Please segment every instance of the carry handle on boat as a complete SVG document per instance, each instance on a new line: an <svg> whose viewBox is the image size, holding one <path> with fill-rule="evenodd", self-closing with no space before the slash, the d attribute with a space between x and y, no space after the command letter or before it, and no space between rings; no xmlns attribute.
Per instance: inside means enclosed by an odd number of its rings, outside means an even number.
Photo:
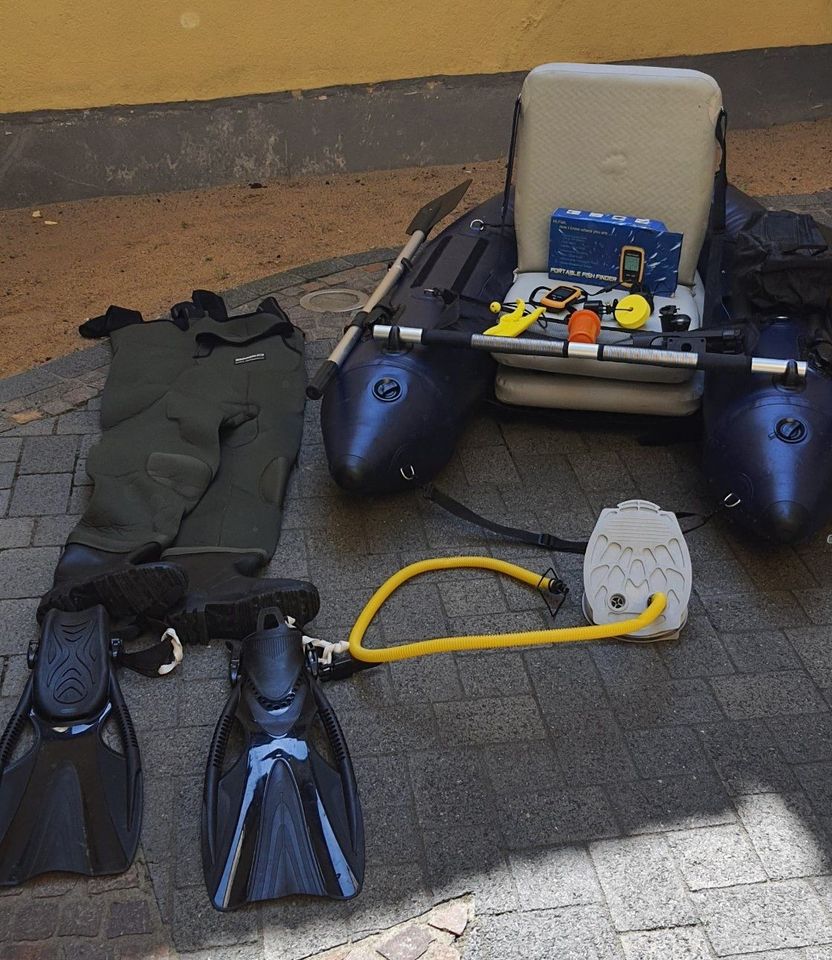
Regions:
<svg viewBox="0 0 832 960"><path fill-rule="evenodd" d="M306 389L307 396L313 400L321 399L332 381L363 334L373 310L395 287L410 266L410 261L436 224L452 212L463 198L473 181L468 179L441 196L431 201L419 210L407 228L409 239L371 295L362 310L358 311L328 358L316 371Z"/></svg>
<svg viewBox="0 0 832 960"><path fill-rule="evenodd" d="M747 372L787 377L791 381L805 379L808 368L807 362L791 359L754 357L742 354L726 354L605 344L573 342L558 339L526 338L509 339L501 337L455 331L384 325L377 324L373 330L374 339L383 341L394 335L403 343L463 348L502 354L583 359L739 373Z"/></svg>

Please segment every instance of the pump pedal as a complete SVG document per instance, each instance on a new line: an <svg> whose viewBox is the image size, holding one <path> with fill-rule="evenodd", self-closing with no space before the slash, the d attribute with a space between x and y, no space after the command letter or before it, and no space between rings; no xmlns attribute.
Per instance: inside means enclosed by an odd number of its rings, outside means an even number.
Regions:
<svg viewBox="0 0 832 960"><path fill-rule="evenodd" d="M584 558L584 592L582 602L584 615L589 623L605 624L628 620L644 611L654 593L663 592L667 598L667 606L655 622L633 634L620 638L637 642L653 642L666 639L676 639L686 622L692 585L692 569L689 551L676 515L647 500L633 499L603 510L590 537Z"/></svg>

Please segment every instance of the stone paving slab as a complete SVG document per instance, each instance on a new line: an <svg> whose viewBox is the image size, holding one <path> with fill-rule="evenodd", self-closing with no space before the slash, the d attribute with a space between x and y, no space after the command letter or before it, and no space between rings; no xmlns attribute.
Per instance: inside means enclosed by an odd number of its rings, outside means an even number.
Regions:
<svg viewBox="0 0 832 960"><path fill-rule="evenodd" d="M294 960L333 949L329 960L376 960L384 943L394 960L419 947L419 938L377 935L452 898L466 896L474 917L461 940L430 943L425 960L533 958L832 960L832 669L827 648L832 640L832 549L823 536L795 549L752 544L718 518L688 537L696 576L689 623L680 641L641 648L611 644L454 655L378 668L328 689L353 753L367 824L367 884L361 898L346 904L291 899L224 916L212 911L202 884L198 839L202 768L226 683L227 655L221 647L189 649L181 671L156 682L126 674L122 682L142 746L147 782L141 858L125 877L93 882L58 877L0 893L0 958L82 959L131 957L249 960ZM48 585L60 548L90 493L84 463L98 432L100 397L110 355L106 343L0 382L0 716L4 720L20 694L37 599ZM482 413L472 423L440 482L451 494L506 522L543 525L567 536L587 535L599 508L636 493L678 509L706 506L695 440L644 451L631 432L602 429L580 432L558 423ZM283 533L270 572L315 579L323 597L314 633L342 639L374 586L407 562L438 553L483 552L542 569L552 563L574 587L557 623L580 624L580 558L545 555L499 541L438 512L415 495L357 500L341 494L328 479L316 404L308 404L303 450L289 489ZM378 620L373 639L390 643L430 634L544 627L550 619L538 595L485 574L449 572L407 586ZM374 250L296 269L229 292L234 307L249 307L272 294L307 332L310 372L325 355L344 325L345 315L307 313L298 305L304 293L326 284L371 290L395 251ZM830 196L768 199L770 205L832 212Z"/></svg>

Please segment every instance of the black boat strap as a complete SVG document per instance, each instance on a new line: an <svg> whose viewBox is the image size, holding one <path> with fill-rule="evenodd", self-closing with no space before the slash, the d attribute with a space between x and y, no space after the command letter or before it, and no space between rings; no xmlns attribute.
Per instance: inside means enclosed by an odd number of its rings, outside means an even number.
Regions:
<svg viewBox="0 0 832 960"><path fill-rule="evenodd" d="M587 541L574 541L561 538L553 534L529 531L501 524L480 515L453 498L439 490L431 483L422 488L427 499L458 518L492 532L516 541L556 552L584 554L587 546Z"/></svg>
<svg viewBox="0 0 832 960"><path fill-rule="evenodd" d="M703 315L703 326L719 325L718 309L722 304L722 276L724 241L726 226L727 167L726 144L727 114L723 108L717 119L715 129L715 137L720 150L720 161L715 177L712 205L709 220L708 229L710 240L705 280Z"/></svg>
<svg viewBox="0 0 832 960"><path fill-rule="evenodd" d="M550 533L530 531L502 524L484 517L438 489L432 484L427 484L423 489L424 497L454 516L481 528L515 541L555 552L582 555L586 552L588 541L577 541L564 539ZM675 513L683 533L687 534L705 525L723 506L705 514L679 510ZM691 521L685 524L685 520Z"/></svg>
<svg viewBox="0 0 832 960"><path fill-rule="evenodd" d="M518 135L521 111L521 99L518 94L515 104L513 113L509 148L506 169L506 173L501 210L501 217L500 228L504 228L507 222L508 212L510 203L511 191L517 139Z"/></svg>
<svg viewBox="0 0 832 960"><path fill-rule="evenodd" d="M690 533L702 527L712 519L717 513L726 508L722 503L713 510L704 514L686 511L677 511L675 514L680 523L680 527L684 535ZM691 521L685 525L684 520Z"/></svg>
<svg viewBox="0 0 832 960"><path fill-rule="evenodd" d="M815 220L815 224L818 231L828 244L832 247L832 227L828 226Z"/></svg>

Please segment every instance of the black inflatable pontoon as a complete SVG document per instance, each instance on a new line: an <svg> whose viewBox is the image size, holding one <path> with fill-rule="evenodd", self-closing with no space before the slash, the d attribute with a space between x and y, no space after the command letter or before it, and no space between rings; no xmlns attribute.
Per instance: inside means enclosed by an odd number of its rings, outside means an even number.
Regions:
<svg viewBox="0 0 832 960"><path fill-rule="evenodd" d="M471 414L491 388L496 364L487 353L434 351L421 347L379 345L366 336L354 349L324 396L321 415L326 452L332 476L343 489L360 494L385 493L417 486L432 479L448 461ZM409 272L389 296L390 313L399 321L435 329L442 327L479 332L494 321L487 302L501 298L509 288L516 260L513 225L500 226L501 198L494 198L461 217L417 253Z"/></svg>
<svg viewBox="0 0 832 960"><path fill-rule="evenodd" d="M759 537L789 543L807 538L832 516L832 459L828 455L832 438L832 378L812 360L801 322L779 318L762 323L754 348L764 356L810 360L808 377L790 384L779 376L707 374L703 403L703 468L715 496L730 509L731 516ZM324 398L321 420L331 475L343 489L360 494L378 494L416 487L431 481L448 462L461 433L477 405L491 394L496 366L488 353L376 342L366 335L348 358ZM418 251L410 271L389 296L390 312L400 326L480 332L495 321L486 304L492 299L502 300L511 285L517 253L511 221L500 227L501 198L496 197L464 215ZM726 218L725 290L730 280L732 239L759 205L737 189L728 188ZM726 299L725 323L730 323L730 302ZM707 263L707 248L700 263Z"/></svg>

